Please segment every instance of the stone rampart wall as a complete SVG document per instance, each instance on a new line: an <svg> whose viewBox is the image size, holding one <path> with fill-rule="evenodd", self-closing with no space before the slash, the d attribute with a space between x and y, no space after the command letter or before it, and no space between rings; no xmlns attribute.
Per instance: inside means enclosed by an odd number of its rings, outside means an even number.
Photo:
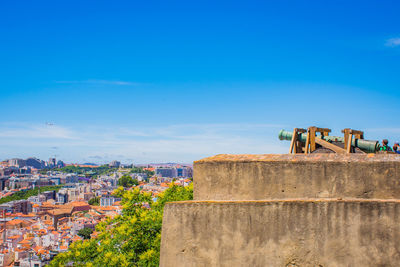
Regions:
<svg viewBox="0 0 400 267"><path fill-rule="evenodd" d="M353 200L349 201L333 200L297 200L273 201L240 201L232 202L216 201L182 202L168 203L165 208L162 233L161 258L160 266L225 266L229 267L240 266L385 266L397 266L400 261L400 224L398 223L400 214L400 203L396 200Z"/></svg>
<svg viewBox="0 0 400 267"><path fill-rule="evenodd" d="M318 154L314 155L219 155L194 162L194 201L167 203L164 210L160 263L161 267L220 266L234 267L239 266L280 266L284 267L307 266L313 267L366 266L399 266L400 258L400 156L367 154L355 155Z"/></svg>
<svg viewBox="0 0 400 267"><path fill-rule="evenodd" d="M385 199L400 198L400 156L394 155L352 155L339 157L335 154L320 154L312 155L220 155L195 162L194 167L194 200L250 200L300 198L372 198Z"/></svg>

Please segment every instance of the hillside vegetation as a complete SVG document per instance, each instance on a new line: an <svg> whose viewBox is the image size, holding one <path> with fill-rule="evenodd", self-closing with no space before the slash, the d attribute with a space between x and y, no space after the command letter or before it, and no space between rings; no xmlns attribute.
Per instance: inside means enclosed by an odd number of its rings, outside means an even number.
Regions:
<svg viewBox="0 0 400 267"><path fill-rule="evenodd" d="M95 167L86 167L74 166L70 165L72 166L68 166L60 168L44 169L40 170L40 173L44 175L48 173L48 171L57 171L65 173L74 173L80 175L86 176L87 177L96 178L101 175L109 175L119 170L119 169L115 167L111 167L107 165L103 165ZM130 168L126 168L125 170L130 173L146 173L148 177L150 177L154 175L154 171L152 171L148 170L143 167L137 167L133 166Z"/></svg>
<svg viewBox="0 0 400 267"><path fill-rule="evenodd" d="M50 266L137 266L159 266L161 232L163 209L166 203L172 201L176 201L189 200L193 199L193 185L183 187L172 185L164 193L160 194L157 201L153 203L151 194L142 192L136 188L130 191L125 191L122 186L116 190L115 195L122 198L123 214L112 219L110 218L100 223L95 227L98 234L96 238L75 242L69 246L69 250L56 256L50 264Z"/></svg>
<svg viewBox="0 0 400 267"><path fill-rule="evenodd" d="M19 191L10 196L4 197L0 199L0 204L1 204L16 200L28 199L29 197L38 195L38 193L39 189L37 188L33 189L32 189L24 191ZM54 191L58 191L63 185L56 185L54 186L44 186L40 187L40 192L51 191L56 190Z"/></svg>

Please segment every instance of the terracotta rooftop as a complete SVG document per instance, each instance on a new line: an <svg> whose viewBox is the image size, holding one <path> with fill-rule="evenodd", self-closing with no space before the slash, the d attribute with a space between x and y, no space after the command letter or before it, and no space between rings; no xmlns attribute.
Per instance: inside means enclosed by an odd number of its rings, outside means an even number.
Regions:
<svg viewBox="0 0 400 267"><path fill-rule="evenodd" d="M75 202L71 202L65 205L65 206L69 205L68 206L78 207L81 206L89 206L89 204L85 202L81 202L77 201Z"/></svg>
<svg viewBox="0 0 400 267"><path fill-rule="evenodd" d="M24 215L23 213L13 213L9 216L12 217L20 217Z"/></svg>
<svg viewBox="0 0 400 267"><path fill-rule="evenodd" d="M23 252L28 250L30 248L24 247L20 248L15 248L14 250L17 252Z"/></svg>
<svg viewBox="0 0 400 267"><path fill-rule="evenodd" d="M75 241L73 242L78 241L83 239L83 238L77 235L75 235L72 239L72 241Z"/></svg>
<svg viewBox="0 0 400 267"><path fill-rule="evenodd" d="M30 213L28 214L24 214L20 217L33 217L38 216L34 213Z"/></svg>
<svg viewBox="0 0 400 267"><path fill-rule="evenodd" d="M71 207L67 207L59 208L52 210L46 211L50 214L54 216L66 214L71 214L73 209L72 205Z"/></svg>
<svg viewBox="0 0 400 267"><path fill-rule="evenodd" d="M20 240L19 244L29 244L32 242L29 240L25 239L21 241Z"/></svg>
<svg viewBox="0 0 400 267"><path fill-rule="evenodd" d="M7 222L7 224L11 225L15 225L23 223L25 221L18 219L14 219L12 220Z"/></svg>

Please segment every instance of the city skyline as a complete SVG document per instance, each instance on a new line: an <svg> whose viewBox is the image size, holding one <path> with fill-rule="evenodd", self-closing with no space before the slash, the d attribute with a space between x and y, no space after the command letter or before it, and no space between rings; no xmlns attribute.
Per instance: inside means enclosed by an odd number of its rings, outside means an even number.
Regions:
<svg viewBox="0 0 400 267"><path fill-rule="evenodd" d="M305 2L213 2L191 3L180 1L172 2L134 3L121 0L110 7L109 3L95 1L40 4L24 1L16 3L3 3L0 15L0 49L1 53L0 100L0 159L36 157L46 159L55 155L65 162L85 162L104 163L114 160L128 163L171 162L189 163L194 160L221 153L288 153L288 144L277 139L279 130L316 125L333 129L333 135L341 135L340 130L348 127L365 131L365 138L377 140L388 138L391 145L400 139L400 129L398 125L400 94L399 85L400 39L398 10L399 4L391 1L338 1L334 3Z"/></svg>

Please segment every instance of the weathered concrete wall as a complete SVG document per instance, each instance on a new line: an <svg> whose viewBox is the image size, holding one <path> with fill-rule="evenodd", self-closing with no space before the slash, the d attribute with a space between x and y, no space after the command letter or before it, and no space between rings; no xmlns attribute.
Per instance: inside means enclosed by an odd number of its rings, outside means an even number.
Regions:
<svg viewBox="0 0 400 267"><path fill-rule="evenodd" d="M251 200L297 198L372 198L385 199L400 198L400 155L394 155L354 154L350 155L324 154L316 154L312 155L219 155L194 162L194 200Z"/></svg>
<svg viewBox="0 0 400 267"><path fill-rule="evenodd" d="M165 206L162 233L160 265L164 267L177 266L332 266L399 266L400 259L400 155L353 155L319 154L315 155L219 155L194 162L194 196L196 201L169 203Z"/></svg>
<svg viewBox="0 0 400 267"><path fill-rule="evenodd" d="M216 266L341 266L398 266L400 261L400 226L399 222L400 210L400 202L396 200L318 200L242 201L230 202L223 201L168 203L165 208L162 235L160 267Z"/></svg>

